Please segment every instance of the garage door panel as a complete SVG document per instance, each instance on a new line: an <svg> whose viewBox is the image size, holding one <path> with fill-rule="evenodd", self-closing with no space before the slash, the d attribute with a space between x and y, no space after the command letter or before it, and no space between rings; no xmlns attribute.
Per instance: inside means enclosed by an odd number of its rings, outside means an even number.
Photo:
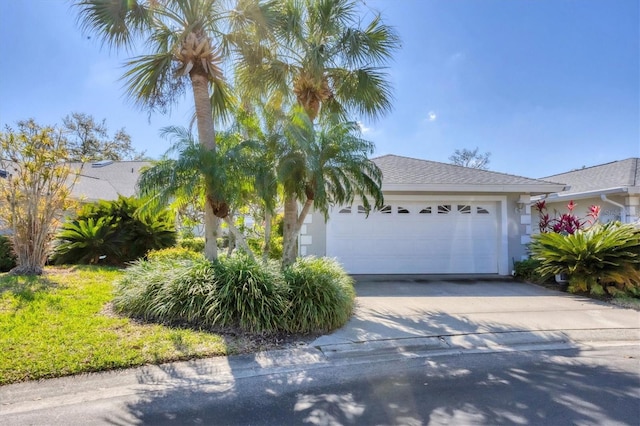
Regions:
<svg viewBox="0 0 640 426"><path fill-rule="evenodd" d="M355 213L333 215L327 225L327 255L338 259L349 273L498 273L498 233L499 229L495 203L478 204L463 202L431 203L431 214L417 212L427 210L424 204L407 202L392 205L391 215L373 211L369 216ZM439 205L450 208L444 214L437 214ZM412 213L398 214L399 206Z"/></svg>

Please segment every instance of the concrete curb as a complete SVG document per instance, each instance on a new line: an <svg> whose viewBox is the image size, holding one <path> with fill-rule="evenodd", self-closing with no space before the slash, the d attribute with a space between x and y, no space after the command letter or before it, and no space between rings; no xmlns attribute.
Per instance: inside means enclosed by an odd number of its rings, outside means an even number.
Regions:
<svg viewBox="0 0 640 426"><path fill-rule="evenodd" d="M380 340L320 345L316 346L328 359L332 360L383 355L416 355L428 352L461 352L470 350L476 351L499 351L523 349L530 350L540 346L549 347L577 347L581 344L596 342L633 342L640 343L640 329L602 329L600 330L581 330L519 331L491 333L493 332L453 335L449 335Z"/></svg>

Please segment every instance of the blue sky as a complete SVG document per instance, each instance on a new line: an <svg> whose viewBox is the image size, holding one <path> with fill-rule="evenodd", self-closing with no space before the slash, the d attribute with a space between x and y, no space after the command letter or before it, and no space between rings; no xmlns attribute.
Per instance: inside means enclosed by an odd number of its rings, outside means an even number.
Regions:
<svg viewBox="0 0 640 426"><path fill-rule="evenodd" d="M362 121L365 136L376 143L376 155L394 154L445 162L456 148L479 148L481 152L491 152L491 170L531 177L542 177L586 166L640 156L640 2L633 0L366 0L366 5L381 11L386 22L395 27L403 42L389 69L395 97L393 112L375 122ZM135 107L126 97L119 80L125 56L101 48L98 41L81 34L69 2L53 0L0 1L0 125L14 125L17 120L33 117L42 124L59 124L64 116L77 110L105 120L112 133L123 126L132 137L133 147L157 158L168 148L168 142L158 137L158 129L168 125L189 125L192 108L188 97L168 115L150 114Z"/></svg>

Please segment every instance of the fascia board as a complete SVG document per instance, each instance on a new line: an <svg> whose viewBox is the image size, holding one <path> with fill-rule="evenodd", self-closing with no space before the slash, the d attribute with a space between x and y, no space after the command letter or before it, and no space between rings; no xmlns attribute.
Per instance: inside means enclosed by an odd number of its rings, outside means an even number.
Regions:
<svg viewBox="0 0 640 426"><path fill-rule="evenodd" d="M531 201L535 202L543 199L552 202L554 201L573 200L597 197L601 195L617 194L638 193L638 187L614 187L605 189L584 191L569 193L553 193L547 196L544 195L532 197Z"/></svg>
<svg viewBox="0 0 640 426"><path fill-rule="evenodd" d="M410 192L414 191L429 192L437 192L450 193L454 192L491 193L525 193L548 194L561 191L565 189L566 185L557 184L526 184L504 185L483 185L461 184L382 184L382 190L387 191Z"/></svg>

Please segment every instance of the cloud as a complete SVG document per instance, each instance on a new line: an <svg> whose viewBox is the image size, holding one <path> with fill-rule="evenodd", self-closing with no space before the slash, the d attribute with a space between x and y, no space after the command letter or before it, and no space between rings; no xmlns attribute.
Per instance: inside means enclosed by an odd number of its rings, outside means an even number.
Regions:
<svg viewBox="0 0 640 426"><path fill-rule="evenodd" d="M362 133L365 134L371 132L372 129L368 127L365 126L362 122L358 121L357 120L357 125L358 125Z"/></svg>
<svg viewBox="0 0 640 426"><path fill-rule="evenodd" d="M434 111L430 111L428 112L427 121L432 122L436 121L437 119L437 115Z"/></svg>

